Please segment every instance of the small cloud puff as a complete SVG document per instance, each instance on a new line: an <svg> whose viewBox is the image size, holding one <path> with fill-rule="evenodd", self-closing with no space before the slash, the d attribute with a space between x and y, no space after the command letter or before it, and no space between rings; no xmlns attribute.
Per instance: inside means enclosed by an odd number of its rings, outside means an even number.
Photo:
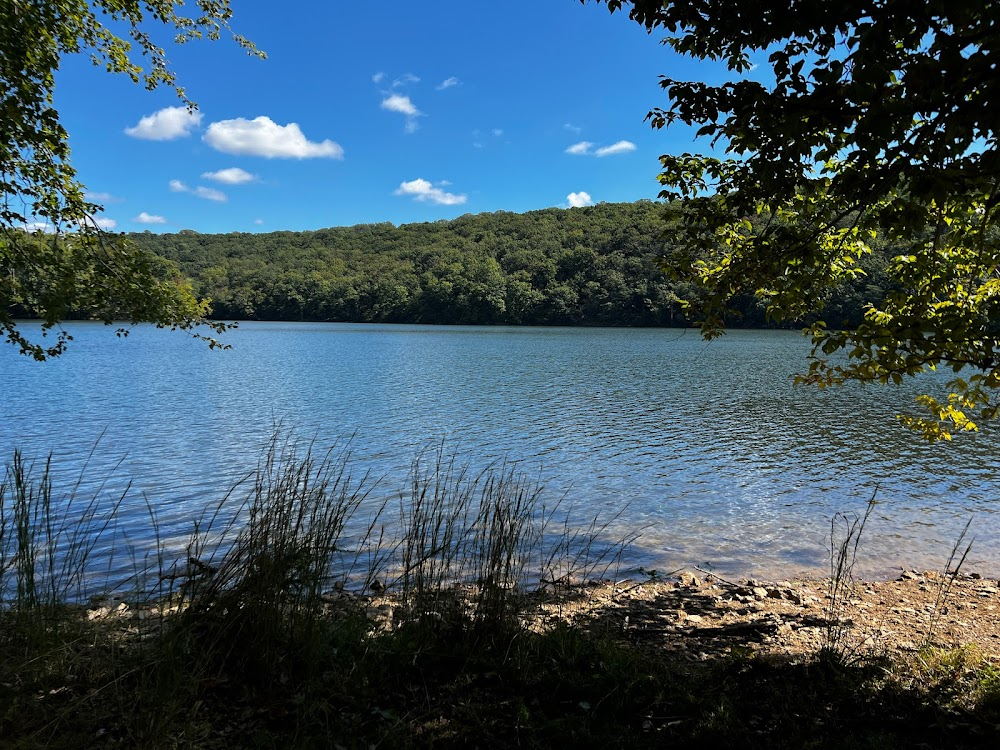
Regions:
<svg viewBox="0 0 1000 750"><path fill-rule="evenodd" d="M192 111L184 107L168 107L146 116L142 117L137 125L126 128L124 132L128 135L139 139L161 141L172 140L190 135L192 129L198 126L202 119L202 114L196 111Z"/></svg>
<svg viewBox="0 0 1000 750"><path fill-rule="evenodd" d="M589 193L583 191L570 193L567 197L569 207L574 208L584 207L593 205L593 201Z"/></svg>
<svg viewBox="0 0 1000 750"><path fill-rule="evenodd" d="M97 217L93 219L93 224L102 230L107 231L114 230L117 226L117 221L108 217Z"/></svg>
<svg viewBox="0 0 1000 750"><path fill-rule="evenodd" d="M587 141L583 141L572 145L565 150L565 153L573 155L592 155L598 157L603 157L631 152L636 150L636 145L629 141L625 140L621 140L611 145L594 149L594 143Z"/></svg>
<svg viewBox="0 0 1000 750"><path fill-rule="evenodd" d="M201 177L203 178L230 185L237 185L257 181L259 177L240 168L234 167L211 172L202 173Z"/></svg>
<svg viewBox="0 0 1000 750"><path fill-rule="evenodd" d="M381 101L381 108L385 110L399 113L405 115L407 119L404 132L413 133L419 128L417 118L424 115L413 103L409 97L398 94L391 94Z"/></svg>
<svg viewBox="0 0 1000 750"><path fill-rule="evenodd" d="M227 202L227 196L222 192L212 188L202 186L198 186L193 190L193 194L198 197L203 199L221 202Z"/></svg>
<svg viewBox="0 0 1000 750"><path fill-rule="evenodd" d="M419 178L409 182L403 182L393 194L403 196L411 196L419 202L429 202L439 205L460 205L466 203L468 197L463 194L459 195L446 192L439 186L451 184L446 181L442 182L435 186L429 181Z"/></svg>
<svg viewBox="0 0 1000 750"><path fill-rule="evenodd" d="M181 181L174 179L169 182L169 189L173 192L189 193L203 199L221 202L227 202L227 196L222 192L212 188L201 186L191 188Z"/></svg>
<svg viewBox="0 0 1000 750"><path fill-rule="evenodd" d="M89 216L76 222L82 230L91 227L95 227L105 231L109 231L117 228L117 221L108 217L93 217ZM55 226L45 221L33 221L24 224L24 229L29 232L42 232L48 234L54 234L56 230Z"/></svg>
<svg viewBox="0 0 1000 750"><path fill-rule="evenodd" d="M151 215L144 211L137 216L133 218L133 221L143 224L165 224L167 221L165 217L157 215Z"/></svg>
<svg viewBox="0 0 1000 750"><path fill-rule="evenodd" d="M453 76L446 79L436 86L436 90L444 90L460 85L460 80L456 77Z"/></svg>
<svg viewBox="0 0 1000 750"><path fill-rule="evenodd" d="M636 145L629 141L625 140L621 140L612 145L600 148L594 152L597 157L603 157L631 152L636 150Z"/></svg>
<svg viewBox="0 0 1000 750"><path fill-rule="evenodd" d="M88 191L84 193L84 197L86 200L97 201L108 203L122 202L124 199L117 197L110 193L104 192L94 192Z"/></svg>
<svg viewBox="0 0 1000 750"><path fill-rule="evenodd" d="M300 159L324 157L342 159L345 153L340 145L329 139L319 142L311 142L305 137L297 123L281 126L264 115L251 120L240 118L215 122L210 125L202 139L210 146L223 153L258 156L269 158L291 158Z"/></svg>
<svg viewBox="0 0 1000 750"><path fill-rule="evenodd" d="M409 97L397 94L392 94L383 100L381 104L382 109L400 113L412 117L418 116L422 114L413 103Z"/></svg>
<svg viewBox="0 0 1000 750"><path fill-rule="evenodd" d="M419 83L421 79L417 76L411 73L407 73L399 78L394 80L391 85L395 88L411 84Z"/></svg>

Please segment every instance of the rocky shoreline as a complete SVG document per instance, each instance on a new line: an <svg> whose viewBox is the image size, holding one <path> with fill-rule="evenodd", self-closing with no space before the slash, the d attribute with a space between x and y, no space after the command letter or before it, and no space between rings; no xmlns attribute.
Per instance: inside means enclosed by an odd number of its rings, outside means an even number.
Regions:
<svg viewBox="0 0 1000 750"><path fill-rule="evenodd" d="M538 630L563 622L630 642L639 647L685 652L692 659L705 660L739 651L764 655L802 656L815 653L835 639L837 648L846 654L882 654L915 652L925 647L947 648L972 647L982 656L1000 664L1000 582L974 574L945 576L938 572L906 570L895 580L854 580L832 598L830 581L821 579L768 582L746 578L735 583L701 571L680 573L663 580L657 577L593 582L583 585L549 587L531 595L523 616L528 627ZM338 590L325 597L329 613L361 606L377 629L392 628L400 601L389 591L361 594ZM154 615L178 612L176 604L165 611L133 609L119 599L88 608L88 619L144 620Z"/></svg>
<svg viewBox="0 0 1000 750"><path fill-rule="evenodd" d="M770 582L747 580L732 582L699 573L683 573L669 580L623 580L582 587L571 592L547 594L539 604L539 623L550 623L560 618L588 628L622 635L642 647L686 652L691 658L703 660L739 649L754 653L793 656L814 654L836 636L837 647L845 654L915 652L926 646L942 648L973 647L983 656L1000 662L1000 589L998 582L975 574L952 577L933 571L907 571L894 580L871 581L855 580L833 601L829 579Z"/></svg>
<svg viewBox="0 0 1000 750"><path fill-rule="evenodd" d="M307 611L320 635L306 661L287 663L305 629L275 646L254 630L238 630L254 610L195 610L192 618L177 617L177 631L163 626L185 611L178 603L153 608L112 600L85 608L87 639L115 657L87 645L72 668L47 666L5 687L32 712L30 722L0 718L0 731L32 732L75 710L86 742L64 742L61 747L118 747L133 733L131 719L157 717L164 703L158 686L173 685L171 706L182 707L156 735L187 738L200 731L204 747L246 746L251 738L270 737L270 746L289 746L306 730L328 741L335 716L335 734L393 747L563 747L570 730L574 745L597 747L846 747L913 747L994 748L1000 721L1000 585L993 579L907 570L893 580L850 580L834 588L829 580L732 581L694 570L667 577L654 575L574 585L553 583L517 601L510 613L522 622L474 620L475 587L445 586L427 592L418 609L378 583L361 590L335 586ZM206 706L195 727L187 707L194 703ZM270 639L293 632L284 624L263 634ZM260 662L258 652L272 647L276 662ZM202 647L193 663L176 657ZM301 682L301 671L319 682Z"/></svg>
<svg viewBox="0 0 1000 750"><path fill-rule="evenodd" d="M531 595L523 616L527 626L539 631L562 622L631 642L639 647L686 652L692 659L705 660L739 651L764 655L806 656L832 645L847 656L916 652L926 647L945 648L970 647L982 656L1000 664L1000 582L973 573L953 576L931 571L906 570L894 580L855 580L845 583L833 599L830 579L805 579L771 582L749 579L732 582L702 571L681 572L663 580L654 575L642 580L629 578L568 586L550 586ZM341 592L332 600L344 604L361 604L377 628L392 628L400 601L388 591L366 596Z"/></svg>

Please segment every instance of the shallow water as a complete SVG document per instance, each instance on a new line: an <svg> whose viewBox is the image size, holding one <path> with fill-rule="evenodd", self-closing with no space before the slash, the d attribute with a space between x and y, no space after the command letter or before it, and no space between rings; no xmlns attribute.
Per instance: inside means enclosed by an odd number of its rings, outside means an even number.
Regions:
<svg viewBox="0 0 1000 750"><path fill-rule="evenodd" d="M966 569L1000 575L1000 522L995 430L962 437L950 444L929 445L899 426L893 415L911 410L916 388L936 385L933 377L898 388L851 387L822 391L792 385L791 375L804 368L808 344L794 332L734 331L709 345L691 331L636 329L509 328L263 323L245 323L225 337L233 350L213 351L184 335L139 326L123 341L105 326L73 324L74 340L64 357L41 365L0 347L0 455L9 457L14 447L41 459L51 450L61 486L75 482L87 460L85 490L106 479L109 491L132 481L118 528L133 543L150 542L148 503L155 508L166 535L184 535L194 517L255 466L276 424L325 446L349 438L353 466L380 478L374 498L400 493L415 454L443 443L477 468L499 459L515 461L544 484L546 497L571 503L578 517L621 512L609 534L643 529L624 566L666 569L695 565L729 576L750 575L777 577L822 572L827 563L831 517L838 511L861 512L877 487L878 504L859 554L859 571L884 575L899 567L940 568L968 519L975 542Z"/></svg>

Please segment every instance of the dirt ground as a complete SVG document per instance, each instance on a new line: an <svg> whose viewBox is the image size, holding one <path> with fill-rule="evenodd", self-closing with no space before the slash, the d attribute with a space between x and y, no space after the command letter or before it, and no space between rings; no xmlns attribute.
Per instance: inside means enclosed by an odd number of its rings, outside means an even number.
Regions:
<svg viewBox="0 0 1000 750"><path fill-rule="evenodd" d="M563 618L585 627L621 634L640 646L686 652L692 660L705 660L741 649L764 654L802 655L815 652L829 642L831 631L839 638L838 647L848 654L915 652L926 646L944 647L973 646L984 656L1000 662L1000 588L998 582L972 574L953 577L934 572L905 571L895 581L855 581L834 600L829 580L764 582L755 580L727 581L699 571L664 580L621 580L543 594L537 606L538 625Z"/></svg>

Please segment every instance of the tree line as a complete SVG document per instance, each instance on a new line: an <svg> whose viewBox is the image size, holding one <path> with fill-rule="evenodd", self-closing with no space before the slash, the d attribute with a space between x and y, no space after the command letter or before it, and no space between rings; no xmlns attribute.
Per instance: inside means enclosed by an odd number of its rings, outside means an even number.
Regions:
<svg viewBox="0 0 1000 750"><path fill-rule="evenodd" d="M271 320L508 325L671 326L691 324L680 300L696 298L700 291L692 283L671 277L664 268L684 206L643 200L633 203L603 203L592 207L467 215L452 220L396 226L388 222L301 232L203 234L188 230L172 234L135 233L128 237L143 249L177 265L198 296L211 300L211 317L218 320ZM830 294L825 314L832 325L857 323L866 302L879 300L886 290L884 254L876 252L867 262L869 275ZM737 303L732 325L758 327L769 325L763 305L749 294Z"/></svg>

